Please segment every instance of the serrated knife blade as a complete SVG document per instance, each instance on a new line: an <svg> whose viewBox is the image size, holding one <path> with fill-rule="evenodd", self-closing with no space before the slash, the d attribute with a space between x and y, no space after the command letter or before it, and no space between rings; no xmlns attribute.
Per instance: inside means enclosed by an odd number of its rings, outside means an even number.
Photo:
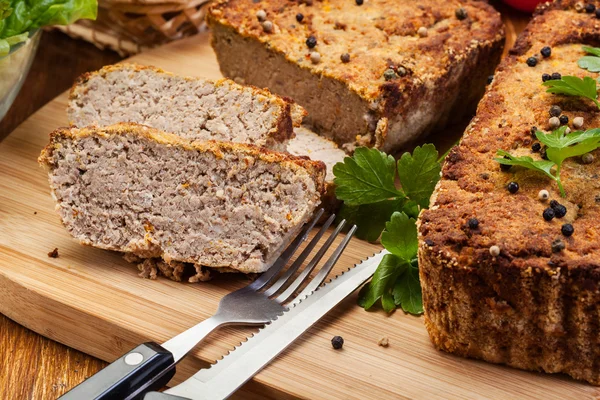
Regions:
<svg viewBox="0 0 600 400"><path fill-rule="evenodd" d="M290 305L290 309L210 367L199 371L187 380L163 393L153 392L145 395L144 400L174 400L178 399L201 400L214 400L227 398L271 361L328 312L370 278L374 273L381 260L388 252L384 250L368 258L319 288L314 293L295 304Z"/></svg>

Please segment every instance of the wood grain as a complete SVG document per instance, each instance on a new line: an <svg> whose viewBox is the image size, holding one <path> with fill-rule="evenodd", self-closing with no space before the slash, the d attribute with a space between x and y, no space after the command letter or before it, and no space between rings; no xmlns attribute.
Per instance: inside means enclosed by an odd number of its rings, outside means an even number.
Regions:
<svg viewBox="0 0 600 400"><path fill-rule="evenodd" d="M5 318L0 318L0 364L6 368L0 368L0 398L18 399L23 398L39 399L54 398L102 367L105 363L42 337L13 323ZM365 335L370 338L367 343L361 342L360 345L366 345L365 353L375 357L368 361L369 366L376 374L379 364L378 358L385 358L381 362L382 368L399 363L394 358L399 355L394 351L391 357L387 357L382 348L378 348L374 343L378 340L381 325L392 319L406 319L413 322L412 327L403 336L391 335L391 348L398 346L397 340L409 340L412 334L418 335L425 339L419 319L397 314L387 317L376 313L374 318L367 314L373 321L362 326L355 326L344 323L346 319L338 320L330 319L310 332L321 338L323 343L327 343L330 336L322 334L331 328L334 335L346 328L351 334L360 336L363 331L372 332ZM239 395L244 398L281 398L285 394L295 393L306 397L323 398L329 393L342 393L335 386L349 386L344 383L337 382L326 384L326 390L306 387L301 376L295 371L292 377L282 377L275 387L268 390L262 378L245 386L245 391ZM358 343L348 344L348 335L346 348L342 353L350 358L342 361L353 361L350 371L339 374L334 371L333 380L366 373L360 364L365 359ZM504 12L507 25L507 45L511 44L515 36L524 26L528 18L526 15ZM143 60L178 72L178 66L167 66L164 56L176 57L177 51L164 53L148 54L148 58ZM463 363L479 363L455 359L440 353L432 352L427 354L425 363L445 364L447 358L459 363L459 367ZM354 392L349 397L357 397L360 392L365 398L378 397L400 397L402 392L394 392L390 389L375 392L363 391ZM322 358L338 355L327 353L328 348L320 343L316 349L316 360L309 361L308 366L318 370ZM208 75L218 72L214 69L203 69L191 62L186 68L187 73L193 75ZM37 256L16 260L24 264L32 263L36 259L42 262L46 252L52 250L39 247ZM25 96L29 89L36 86L36 80L31 73L20 96ZM47 310L40 315L35 314L34 319L46 320L46 314L53 318L54 307L47 304ZM352 301L348 301L335 312L340 315L354 308ZM462 132L464 125L460 125L453 128L454 133L446 142L450 143ZM50 72L49 74L63 79L68 74L73 75L70 80L75 77L72 70L62 70L60 74ZM500 367L492 367L494 372L497 369L525 377L536 375L504 369ZM478 397L492 397L502 392L481 390ZM3 303L6 296L15 296L19 299L27 298L25 294L18 291L8 295L3 291ZM443 387L450 398L461 393L450 387ZM43 218L49 223L56 222L56 217L48 211ZM56 337L55 332L42 327L39 331L51 337ZM388 377L392 380L402 381L402 374L395 373ZM31 312L31 306L26 304L18 309L24 313ZM301 352L306 346L303 342L298 349L295 345L291 352ZM589 395L593 392L577 390L571 394ZM7 209L0 205L0 219L7 213ZM427 391L413 393L416 398L423 397ZM87 62L98 62L86 52ZM65 111L59 107L50 110L59 114ZM46 84L43 94L48 98L50 91ZM410 355L414 350L409 346L402 346ZM214 346L214 342L222 340L221 336L209 340ZM423 347L428 345L427 339L418 341ZM72 45L69 51L78 52L78 46ZM287 364L291 359L286 354L283 358ZM41 65L36 61L32 72ZM35 205L27 210L33 215ZM292 366L306 368L306 365L295 365L292 361ZM0 259L0 270L6 260ZM129 269L129 274L136 279L133 271ZM406 361L401 363L406 367L411 367ZM227 331L224 336L237 334ZM445 382L444 375L436 378ZM4 191L4 182L0 182L0 187ZM33 104L28 110L33 110L37 106ZM6 131L0 130L0 139ZM274 365L266 370L272 370L278 366ZM0 160L3 160L4 153L0 153ZM85 257L78 262L85 264ZM52 67L52 62L43 67ZM7 126L5 120L0 127ZM4 236L4 230L2 226L0 231ZM354 312L355 317L363 317ZM403 359L402 351L398 358ZM402 397L410 395L403 392ZM28 215L24 219L34 218ZM530 397L536 397L534 391ZM18 122L18 117L11 120ZM331 324L337 324L333 329ZM430 374L438 368L433 368ZM444 136L439 134L436 138ZM418 380L419 376L413 376ZM396 386L396 390L402 390Z"/></svg>

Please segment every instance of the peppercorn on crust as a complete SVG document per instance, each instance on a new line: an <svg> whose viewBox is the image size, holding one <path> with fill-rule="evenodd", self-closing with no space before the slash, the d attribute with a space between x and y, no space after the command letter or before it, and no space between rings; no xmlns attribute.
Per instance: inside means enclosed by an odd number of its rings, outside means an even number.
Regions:
<svg viewBox="0 0 600 400"><path fill-rule="evenodd" d="M531 134L532 126L549 132L549 108L557 104L569 118L570 128L575 117L584 117L584 130L600 126L600 112L594 104L584 99L546 93L541 77L543 73L594 77L599 75L577 67L577 60L584 55L581 45L600 46L600 25L594 14L577 13L574 1L557 1L538 8L535 16L500 66L460 144L448 155L442 171L442 178L432 198L430 209L421 214L419 222L419 258L426 326L435 347L456 354L534 371L561 372L596 385L600 384L600 224L600 208L599 151L594 151L595 161L585 165L579 158L566 160L561 174L567 197L562 199L555 183L541 174L518 167L503 173L494 159L498 149L540 160L540 154L530 151L535 139ZM546 222L541 214L550 204L537 198L540 190L548 190L551 197L567 207L567 215ZM566 223L574 225L574 235L567 237L561 234L561 226ZM559 239L565 244L565 250L553 252L552 242ZM510 194L506 186L513 181L520 185L518 192ZM545 59L539 53L544 46L551 46L551 56ZM538 62L533 68L527 65L526 60L537 54ZM476 229L468 228L469 218L478 218L479 224ZM495 257L490 254L491 246L499 246L500 254Z"/></svg>
<svg viewBox="0 0 600 400"><path fill-rule="evenodd" d="M48 169L50 185L57 204L57 210L67 230L83 244L133 254L141 258L161 258L173 268L180 262L215 268L230 268L246 273L261 272L267 269L318 206L324 186L325 166L321 163L270 151L250 145L222 142L190 142L178 136L136 124L120 124L102 128L64 128L51 133L49 145L42 152L38 161Z"/></svg>
<svg viewBox="0 0 600 400"><path fill-rule="evenodd" d="M353 0L306 1L292 2L285 0L258 2L242 0L219 0L211 6L207 19L212 32L212 44L224 75L292 97L309 112L308 121L318 133L333 139L347 150L352 150L355 145L368 145L391 151L471 111L483 93L486 79L498 63L504 41L504 30L499 14L484 1L441 2L433 0L369 0L359 7ZM265 19L273 24L273 30L265 29L257 17L259 10L265 10ZM384 72L391 67L403 74L388 81L384 80ZM316 37L317 45L310 49L305 42L310 35ZM466 18L458 19L455 11L462 6L466 12ZM315 63L310 59L313 52L319 52L320 61ZM424 38L418 34L420 26L428 29ZM350 61L346 63L341 60L343 53L349 53ZM300 13L303 17L301 23L295 17Z"/></svg>
<svg viewBox="0 0 600 400"><path fill-rule="evenodd" d="M265 89L240 85L228 79L213 81L207 79L178 76L154 67L131 64L117 64L104 67L98 71L82 75L71 89L67 112L72 125L83 127L94 124L106 126L122 122L139 123L177 134L187 139L229 141L252 144L278 150L285 150L287 140L294 137L293 127L299 127L307 111L291 100L274 95Z"/></svg>

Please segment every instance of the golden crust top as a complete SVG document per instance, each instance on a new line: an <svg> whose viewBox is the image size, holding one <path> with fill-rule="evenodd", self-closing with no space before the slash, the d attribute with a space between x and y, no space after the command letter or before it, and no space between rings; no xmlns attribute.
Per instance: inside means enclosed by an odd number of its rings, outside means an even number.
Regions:
<svg viewBox="0 0 600 400"><path fill-rule="evenodd" d="M600 45L600 26L593 14L579 13L575 10L576 1L557 1L538 8L536 16L519 37L515 46L501 64L459 146L455 147L447 157L442 173L442 179L432 200L432 209L423 212L420 221L421 252L423 257L433 258L453 268L468 268L476 270L492 263L505 272L517 267L521 274L533 274L542 270L556 276L566 267L569 274L588 273L596 279L600 276L600 191L600 151L594 151L595 161L586 165L578 157L565 161L561 175L568 197L562 198L555 183L540 173L516 167L505 173L494 159L499 148L515 155L526 155L540 160L540 154L532 152L531 147L536 140L532 133L532 127L549 132L549 108L556 104L569 119L569 127L573 130L572 120L578 116L584 119L583 129L600 127L600 112L594 104L580 98L550 94L542 84L542 74L558 72L564 75L589 76L595 79L599 76L578 67L577 60L585 55L581 45ZM546 222L541 214L550 204L538 199L539 190L549 190L551 200L556 200L568 208L565 217ZM571 223L575 232L570 238L561 234L561 225ZM514 181L520 185L519 191L513 195L508 192L507 184ZM539 53L544 46L551 46L552 55L546 59ZM466 223L471 217L479 220L478 229L470 229ZM561 251L553 251L553 243L559 239L566 247ZM498 246L501 254L495 258L489 252L490 246ZM537 65L530 67L525 61L530 57L538 57Z"/></svg>
<svg viewBox="0 0 600 400"><path fill-rule="evenodd" d="M212 5L207 16L209 24L221 24L236 30L241 36L258 40L266 45L273 51L283 53L289 61L316 74L330 77L346 83L351 89L367 99L377 99L385 93L403 93L420 84L434 82L447 74L449 70L483 46L493 46L504 38L504 31L499 14L485 2L472 0L443 2L432 0L370 0L359 6L352 0L308 0L293 2L286 0L275 0L267 2L255 2L243 0L219 0ZM405 68L406 75L386 82L383 74L390 66ZM272 30L265 29L256 14L261 10L266 13L266 20L272 24ZM314 50L320 54L320 62L314 64L311 60L311 54ZM462 7L468 15L463 19L456 18L457 9ZM309 36L316 37L316 46L309 48L306 43ZM348 52L350 61L342 62L341 55ZM296 14L302 14L301 23L296 18ZM383 88L395 85L395 91ZM422 27L427 31L424 37Z"/></svg>
<svg viewBox="0 0 600 400"><path fill-rule="evenodd" d="M222 157L224 153L241 153L268 163L281 163L297 172L309 174L315 183L318 192L322 194L325 189L324 181L326 168L323 162L274 151L248 144L227 142L209 141L202 142L198 141L189 141L177 135L161 131L147 126L131 123L122 123L104 127L97 127L91 126L83 128L60 128L50 133L50 143L43 149L38 161L41 165L51 168L49 157L54 149L61 146L61 141L65 138L79 139L90 136L105 137L116 135L133 135L150 140L168 146L177 146L189 151L210 152L218 157Z"/></svg>

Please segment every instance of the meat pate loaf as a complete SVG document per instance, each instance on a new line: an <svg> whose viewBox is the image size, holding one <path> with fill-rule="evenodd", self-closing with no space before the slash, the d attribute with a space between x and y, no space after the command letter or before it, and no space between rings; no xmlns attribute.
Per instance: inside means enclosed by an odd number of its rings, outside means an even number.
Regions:
<svg viewBox="0 0 600 400"><path fill-rule="evenodd" d="M271 151L250 145L224 142L191 142L176 135L135 124L120 124L102 128L63 128L51 133L49 143L38 160L48 168L50 185L57 204L57 210L68 231L83 244L132 254L142 258L161 258L168 264L182 262L215 268L230 268L246 273L265 271L314 212L324 188L325 167L322 163Z"/></svg>
<svg viewBox="0 0 600 400"><path fill-rule="evenodd" d="M326 167L326 175L325 180L326 190L322 200L326 209L331 210L335 209L338 203L334 191L335 187L333 181L334 180L333 167L337 162L342 162L347 154L337 146L334 142L315 133L303 126L294 129L295 137L288 142L287 150L291 154L297 156L306 156L313 160L322 161Z"/></svg>
<svg viewBox="0 0 600 400"><path fill-rule="evenodd" d="M307 121L319 133L333 139L347 150L352 150L355 145L375 146L385 151L391 151L472 111L483 93L486 80L499 61L504 43L504 29L499 15L487 2L470 0L442 2L433 0L370 0L359 6L352 0L270 1L218 0L213 3L206 18L212 31L212 41L223 75L291 97L310 112Z"/></svg>
<svg viewBox="0 0 600 400"><path fill-rule="evenodd" d="M252 144L282 151L287 140L293 137L293 126L299 126L306 111L289 99L273 95L267 90L241 85L227 79L213 81L205 79L178 76L153 67L128 64L117 64L105 67L96 72L84 74L71 89L67 113L71 124L82 127L93 124L104 126L122 122L135 122L177 134L187 139L202 140L218 140Z"/></svg>
<svg viewBox="0 0 600 400"><path fill-rule="evenodd" d="M554 373L561 372L596 385L600 384L600 190L600 152L594 151L595 160L587 164L577 157L564 162L561 175L567 198L562 198L554 182L540 173L518 167L503 172L494 158L498 149L539 159L542 155L531 150L536 140L532 135L532 127L549 132L550 106L559 106L574 131L574 118L583 117L583 130L600 126L600 112L593 103L581 98L549 94L542 85L542 75L557 72L563 75L598 78L598 74L579 68L577 62L584 54L582 45L600 46L600 25L593 13L576 12L576 1L556 1L538 8L535 16L497 70L493 80L461 142L448 156L442 171L442 178L432 198L430 209L423 212L419 222L419 261L426 326L434 346L444 351L524 369ZM547 221L541 216L553 199L567 208L566 216ZM562 224L573 224L573 236L561 234ZM510 182L517 182L520 188L512 195L506 188ZM541 190L549 190L550 200L539 199ZM551 47L551 55L540 55L545 46ZM526 61L535 56L537 63ZM467 223L472 218L479 223Z"/></svg>

